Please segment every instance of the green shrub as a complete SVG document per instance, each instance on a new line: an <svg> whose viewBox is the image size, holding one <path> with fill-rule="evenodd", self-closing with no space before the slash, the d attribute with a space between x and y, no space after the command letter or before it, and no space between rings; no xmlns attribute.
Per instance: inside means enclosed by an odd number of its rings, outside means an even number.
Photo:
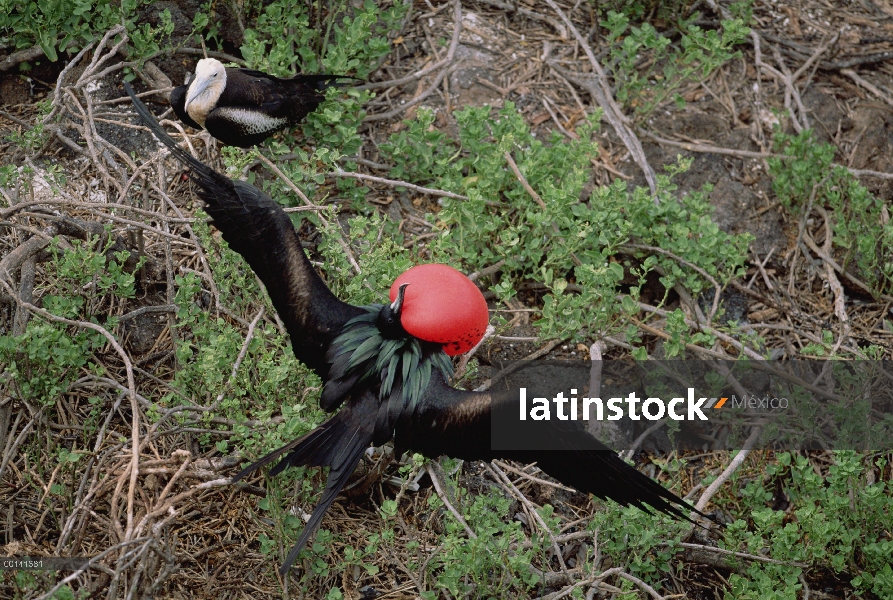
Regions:
<svg viewBox="0 0 893 600"><path fill-rule="evenodd" d="M835 452L835 462L824 475L819 473L805 456L783 453L776 456L776 462L764 466L768 481L751 481L740 495L743 503L735 512L751 515L752 523L740 519L726 529L726 548L759 555L764 554L776 560L805 563L811 568L827 570L850 580L859 593L870 592L884 598L893 596L889 568L891 543L890 532L893 528L893 488L883 480L869 483L868 472L877 467L883 474L888 462L878 458L873 466L867 458L850 451ZM753 562L747 567L746 576L734 574L729 578L730 589L726 598L796 598L800 588L799 577L805 572L801 567ZM778 481L792 506L785 512L766 507L772 496Z"/></svg>
<svg viewBox="0 0 893 600"><path fill-rule="evenodd" d="M768 159L774 189L781 204L795 215L799 215L807 206L826 206L831 223L834 246L843 251L843 257L838 261L844 269L855 267L856 275L867 283L875 294L889 293L893 288L893 224L883 218L884 202L874 196L844 167L832 166L835 150L833 146L816 142L810 129L796 135L776 133L776 144L784 156Z"/></svg>
<svg viewBox="0 0 893 600"><path fill-rule="evenodd" d="M468 200L440 199L442 209L429 217L440 233L430 244L433 259L475 270L504 260L503 278L491 288L505 301L525 282L542 282L553 292L545 297L542 318L536 322L544 336L582 338L608 331L623 314L614 300L625 271L659 266L665 274L661 281L669 288L677 282L696 293L709 284L694 271L661 253L637 263L618 263L619 247L628 240L669 250L724 282L742 272L749 236L731 236L722 232L710 218L711 210L705 193L693 193L676 199L670 175L688 165L684 162L660 178L659 203L643 187L629 193L623 180L594 190L589 198L580 198L592 159L599 153L592 137L598 122L598 114L591 115L577 130L578 140L566 140L556 131L547 142L537 140L511 102L492 116L490 107L468 108L455 113L460 132L458 145L431 128L433 113L419 109L418 118L380 147L383 154L395 164L395 176L468 196ZM504 152L509 152L546 207L541 208L508 167ZM581 293L566 293L570 282L578 284Z"/></svg>
<svg viewBox="0 0 893 600"><path fill-rule="evenodd" d="M740 18L721 21L721 32L703 29L693 24L701 15L696 12L676 27L680 37L678 44L672 43L670 37L662 35L647 21L638 26L630 26L630 17L621 12L609 11L606 19L600 23L608 32L606 41L610 49L607 65L615 81L617 101L634 109L638 118L643 119L673 93L678 105L685 103L675 90L694 80L704 80L716 69L741 54L731 48L743 42L750 31ZM650 58L648 67L641 73L637 67L646 53Z"/></svg>
<svg viewBox="0 0 893 600"><path fill-rule="evenodd" d="M104 33L108 29L120 21L121 13L119 7L110 0L42 0L38 1L0 0L0 41L11 42L16 49L23 49L39 44L49 61L55 62L58 58L58 52L68 49L75 51Z"/></svg>
<svg viewBox="0 0 893 600"><path fill-rule="evenodd" d="M6 373L19 398L43 404L52 404L80 375L80 370L86 368L98 374L103 371L102 363L94 355L108 343L104 336L94 330L72 326L34 316L30 320L24 333L18 337L0 336L0 364L6 364ZM95 237L89 241L73 240L71 249L62 253L54 240L49 248L55 259L48 263L47 273L53 284L53 293L44 295L41 300L44 308L52 314L67 319L100 323L108 329L114 328L117 322L116 318L106 316L112 298L132 298L135 292L133 272L124 271L123 264L130 254L117 251L110 260L106 255L111 243L111 237L107 235L103 244ZM86 286L92 287L92 293L85 296L82 290Z"/></svg>

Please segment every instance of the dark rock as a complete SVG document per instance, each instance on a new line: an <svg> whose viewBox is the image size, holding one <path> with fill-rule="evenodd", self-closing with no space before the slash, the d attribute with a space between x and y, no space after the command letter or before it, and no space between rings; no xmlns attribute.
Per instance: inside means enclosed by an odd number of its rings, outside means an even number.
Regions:
<svg viewBox="0 0 893 600"><path fill-rule="evenodd" d="M839 132L848 132L853 128L854 124L837 103L835 98L830 92L826 93L816 86L811 86L801 97L804 106L807 110L807 116L813 129L816 140L825 143L832 142Z"/></svg>
<svg viewBox="0 0 893 600"><path fill-rule="evenodd" d="M451 75L449 80L451 93L455 98L455 105L461 107L470 106L501 105L502 97L497 91L482 84L478 83L478 78L493 82L493 68L494 56L490 53L461 44L456 48L456 61L462 61L462 67L458 69Z"/></svg>

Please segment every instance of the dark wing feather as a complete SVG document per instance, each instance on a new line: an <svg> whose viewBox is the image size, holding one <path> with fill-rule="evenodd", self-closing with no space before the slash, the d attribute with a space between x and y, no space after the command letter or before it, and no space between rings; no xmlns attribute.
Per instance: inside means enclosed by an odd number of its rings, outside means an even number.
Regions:
<svg viewBox="0 0 893 600"><path fill-rule="evenodd" d="M177 146L135 95L129 85L125 83L125 88L131 96L137 111L159 140L169 148L176 158L192 167L191 177L199 187L198 195L207 203L207 211L233 250L242 255L265 285L276 310L288 330L296 357L325 378L329 369L324 358L329 346L347 321L360 314L362 310L341 301L331 293L307 259L290 218L275 201L252 185L228 178L205 165Z"/></svg>
<svg viewBox="0 0 893 600"><path fill-rule="evenodd" d="M347 444L344 448L344 453L340 455L341 461L331 467L324 491L317 505L314 509L300 536L278 571L283 577L288 572L300 552L312 535L318 529L325 514L355 469L365 450L370 444L372 436L362 437L359 431L355 431L353 435L347 440Z"/></svg>
<svg viewBox="0 0 893 600"><path fill-rule="evenodd" d="M319 404L322 409L330 412L336 410L344 401L351 390L360 380L363 374L358 370L337 378L330 378L325 382L323 390L320 395Z"/></svg>
<svg viewBox="0 0 893 600"><path fill-rule="evenodd" d="M200 130L203 128L191 118L185 109L185 102L189 85L182 85L172 89L169 100L170 105L180 121L196 130Z"/></svg>
<svg viewBox="0 0 893 600"><path fill-rule="evenodd" d="M289 125L294 125L315 109L324 101L325 97L321 92L334 84L342 77L331 75L299 75L290 79L279 79L257 71L242 69L227 69L227 84L216 106L255 108L274 118L287 118Z"/></svg>
<svg viewBox="0 0 893 600"><path fill-rule="evenodd" d="M611 499L624 506L635 506L650 512L648 507L678 518L690 520L687 512L696 510L672 492L628 464L584 429L581 421L538 421L536 427L551 427L552 431L537 430L563 441L565 450L511 451L493 451L491 445L491 417L494 411L509 411L513 418L517 413L517 397L461 391L447 385L439 373L434 373L419 408L411 415L402 414L396 428L395 443L398 453L407 448L429 457L444 455L471 460L511 459L524 463L536 462L543 471L562 483L602 499Z"/></svg>
<svg viewBox="0 0 893 600"><path fill-rule="evenodd" d="M231 107L225 107L212 110L205 119L205 129L215 138L227 145L248 148L260 144L276 132L288 126L288 122L284 119L274 119L266 118L261 110L250 111L256 114L247 114L245 110L235 110Z"/></svg>
<svg viewBox="0 0 893 600"><path fill-rule="evenodd" d="M236 146L240 148L249 148L258 145L288 124L284 122L265 127L254 127L240 115L233 115L233 110L214 108L205 119L205 129L213 137L219 140L228 146Z"/></svg>

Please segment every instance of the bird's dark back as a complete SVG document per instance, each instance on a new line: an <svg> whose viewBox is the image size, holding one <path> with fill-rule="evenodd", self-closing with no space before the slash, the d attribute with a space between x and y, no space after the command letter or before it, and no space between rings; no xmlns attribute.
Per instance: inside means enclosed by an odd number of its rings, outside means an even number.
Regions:
<svg viewBox="0 0 893 600"><path fill-rule="evenodd" d="M227 69L227 84L217 106L233 106L256 107L273 118L286 118L290 126L296 124L319 106L325 98L321 91L326 86L320 87L322 81L332 76L300 75L290 79L282 79L270 76L257 71L242 69Z"/></svg>

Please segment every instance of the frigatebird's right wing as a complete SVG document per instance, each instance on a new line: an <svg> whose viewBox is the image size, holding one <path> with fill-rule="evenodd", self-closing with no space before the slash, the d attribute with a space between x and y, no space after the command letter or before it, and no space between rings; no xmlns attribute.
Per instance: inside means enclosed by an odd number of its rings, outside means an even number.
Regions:
<svg viewBox="0 0 893 600"><path fill-rule="evenodd" d="M264 284L276 310L288 330L296 357L324 378L329 370L325 358L329 346L347 321L362 313L361 309L341 301L330 291L307 259L296 231L289 217L274 200L250 184L228 178L200 162L178 146L157 122L126 82L125 87L138 113L160 141L166 145L176 158L191 167L191 176L198 184L198 194L207 204L207 211L231 248L243 256Z"/></svg>
<svg viewBox="0 0 893 600"><path fill-rule="evenodd" d="M448 385L438 373L433 376L415 414L402 416L396 427L394 439L397 452L408 449L432 458L442 455L469 460L507 459L529 464L536 461L538 467L561 483L603 499L610 499L624 506L635 506L648 512L650 507L673 517L690 520L688 511L697 511L678 496L627 463L585 429L581 421L538 421L536 434L560 441L563 450L493 450L491 444L491 424L493 418L517 418L518 398L504 393L482 393L459 390Z"/></svg>

